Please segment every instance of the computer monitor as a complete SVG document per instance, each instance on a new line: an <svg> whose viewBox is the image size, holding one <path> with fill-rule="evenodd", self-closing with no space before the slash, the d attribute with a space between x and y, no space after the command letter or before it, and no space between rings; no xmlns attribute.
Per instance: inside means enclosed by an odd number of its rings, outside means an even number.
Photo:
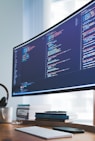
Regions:
<svg viewBox="0 0 95 141"><path fill-rule="evenodd" d="M12 96L20 96L33 95L51 93L56 93L64 91L82 90L87 89L94 89L95 87L95 1L91 1L80 9L75 12L57 24L45 31L31 39L13 48L13 65L12 88Z"/></svg>

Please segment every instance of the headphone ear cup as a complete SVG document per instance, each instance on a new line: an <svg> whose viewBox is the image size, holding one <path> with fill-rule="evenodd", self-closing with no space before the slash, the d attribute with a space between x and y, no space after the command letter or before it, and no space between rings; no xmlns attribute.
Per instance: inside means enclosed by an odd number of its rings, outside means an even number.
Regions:
<svg viewBox="0 0 95 141"><path fill-rule="evenodd" d="M0 101L0 107L4 107L8 104L7 103L6 97L2 97Z"/></svg>

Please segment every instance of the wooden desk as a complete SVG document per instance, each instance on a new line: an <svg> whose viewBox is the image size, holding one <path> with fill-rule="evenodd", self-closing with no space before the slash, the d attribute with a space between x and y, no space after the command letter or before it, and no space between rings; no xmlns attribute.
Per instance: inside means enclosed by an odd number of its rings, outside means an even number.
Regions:
<svg viewBox="0 0 95 141"><path fill-rule="evenodd" d="M37 137L27 134L14 130L16 129L14 128L26 126L30 126L29 124L27 125L20 125L4 124L0 124L0 141L45 141L47 140ZM56 139L52 139L52 141L95 141L95 133L93 132L94 133L86 131L85 133L78 134L74 134L72 138L66 138Z"/></svg>

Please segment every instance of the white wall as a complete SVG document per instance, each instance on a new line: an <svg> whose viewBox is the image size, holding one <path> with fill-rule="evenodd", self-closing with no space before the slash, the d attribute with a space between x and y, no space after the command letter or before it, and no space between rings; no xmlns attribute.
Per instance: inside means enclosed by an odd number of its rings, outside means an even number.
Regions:
<svg viewBox="0 0 95 141"><path fill-rule="evenodd" d="M37 35L48 28L50 20L50 6L51 0L23 0L23 39L24 41L29 39Z"/></svg>
<svg viewBox="0 0 95 141"><path fill-rule="evenodd" d="M9 91L9 97L8 106L13 106L14 108L17 104L18 103L22 102L22 98L12 98L11 95L12 76L12 51L13 47L17 45L22 42L23 38L22 34L23 29L22 22L23 17L22 12L23 7L22 0L0 0L0 83L4 84L8 89ZM2 96L2 94L1 93L0 96L0 100ZM14 112L15 114L15 109ZM6 96L5 94L4 96Z"/></svg>

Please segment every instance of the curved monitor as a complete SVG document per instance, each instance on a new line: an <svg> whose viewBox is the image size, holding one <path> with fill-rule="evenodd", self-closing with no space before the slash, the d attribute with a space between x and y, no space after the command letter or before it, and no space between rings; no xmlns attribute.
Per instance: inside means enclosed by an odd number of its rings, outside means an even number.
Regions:
<svg viewBox="0 0 95 141"><path fill-rule="evenodd" d="M43 94L47 93L64 91L68 91L84 89L90 89L95 88L95 1L91 1L80 9L68 17L49 29L35 37L13 48L13 69L12 92L12 96L31 95Z"/></svg>

